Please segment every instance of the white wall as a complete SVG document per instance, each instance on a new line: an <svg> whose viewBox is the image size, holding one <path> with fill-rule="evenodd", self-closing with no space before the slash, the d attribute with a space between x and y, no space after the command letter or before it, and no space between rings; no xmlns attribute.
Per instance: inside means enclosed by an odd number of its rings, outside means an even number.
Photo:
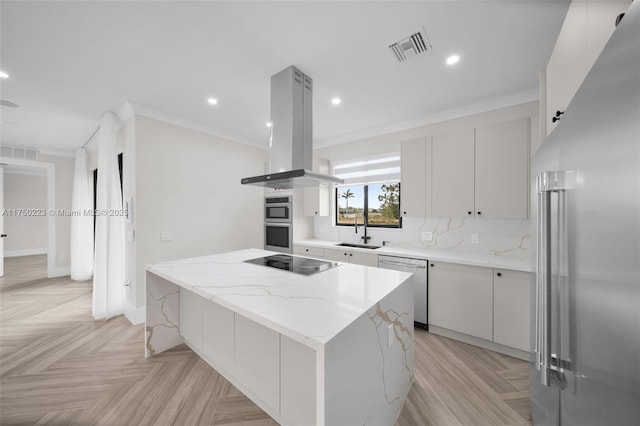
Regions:
<svg viewBox="0 0 640 426"><path fill-rule="evenodd" d="M136 134L136 117L132 115L130 119L125 123L118 133L118 144L122 141L123 163L123 209L128 201L134 199L133 206L129 206L130 212L134 217L137 209L136 186L136 146L135 142ZM136 308L136 293L137 289L135 285L136 277L137 260L136 249L136 241L135 234L136 222L133 218L131 221L125 221L125 266L126 270L125 275L130 282L125 291L125 300L128 309ZM140 306L144 305L143 301Z"/></svg>
<svg viewBox="0 0 640 426"><path fill-rule="evenodd" d="M529 220L426 218L404 218L402 229L369 229L372 239L369 243L381 245L383 240L402 245L498 254L522 258L528 257L529 238ZM314 156L328 159L333 162L358 159L367 156L394 152L399 154L401 141L429 135L443 133L461 128L469 128L527 117L531 117L531 152L535 152L539 144L538 101L468 116L393 133L359 140L344 144L320 148L314 151ZM315 218L315 238L334 241L356 242L360 234L355 234L351 227L336 227L332 217ZM422 232L432 232L434 239L428 242L421 239ZM471 234L480 234L480 244L471 244Z"/></svg>
<svg viewBox="0 0 640 426"><path fill-rule="evenodd" d="M146 265L163 261L253 247L263 248L263 188L240 186L240 178L263 173L263 165L267 158L267 151L138 115L129 131L135 133L134 142L125 136L125 157L132 143L135 147L135 164L126 159L125 175L129 176L128 168L135 167L135 187L129 194L135 193L134 204L134 222L129 229L136 231L135 254L135 274L128 277L132 282L128 301L137 308L143 307L145 302L144 278ZM172 241L162 242L160 238L162 230L172 232Z"/></svg>
<svg viewBox="0 0 640 426"><path fill-rule="evenodd" d="M72 204L73 179L75 159L61 156L39 154L38 162L54 163L55 167L55 209L71 210ZM55 266L58 273L68 275L70 267L70 245L71 238L70 234L71 216L57 215L55 222L56 253Z"/></svg>
<svg viewBox="0 0 640 426"><path fill-rule="evenodd" d="M4 253L5 257L47 253L48 229L46 214L41 216L8 216L4 217L5 231L8 236L5 240ZM47 211L47 176L21 173L4 173L4 209L31 209Z"/></svg>

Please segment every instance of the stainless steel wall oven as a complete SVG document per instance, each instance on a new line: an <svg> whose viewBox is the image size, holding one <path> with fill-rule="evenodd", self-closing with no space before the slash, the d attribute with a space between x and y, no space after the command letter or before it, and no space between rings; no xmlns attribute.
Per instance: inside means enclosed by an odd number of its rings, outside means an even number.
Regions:
<svg viewBox="0 0 640 426"><path fill-rule="evenodd" d="M265 197L265 250L269 250L287 253L292 253L293 223L293 216L292 197L289 195L283 196Z"/></svg>

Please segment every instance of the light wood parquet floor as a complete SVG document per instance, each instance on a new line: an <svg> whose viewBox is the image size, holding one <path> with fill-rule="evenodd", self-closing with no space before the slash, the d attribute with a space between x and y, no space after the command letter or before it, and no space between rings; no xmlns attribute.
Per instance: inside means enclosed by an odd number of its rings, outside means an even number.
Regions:
<svg viewBox="0 0 640 426"><path fill-rule="evenodd" d="M144 359L143 325L132 326L123 316L106 321L93 321L91 314L91 282L74 282L67 277L46 279L46 260L44 255L5 259L5 277L0 278L0 425L201 425L265 426L277 424L187 347L182 345L150 359ZM486 350L416 330L415 365L415 382L396 426L424 425L530 425L527 363Z"/></svg>

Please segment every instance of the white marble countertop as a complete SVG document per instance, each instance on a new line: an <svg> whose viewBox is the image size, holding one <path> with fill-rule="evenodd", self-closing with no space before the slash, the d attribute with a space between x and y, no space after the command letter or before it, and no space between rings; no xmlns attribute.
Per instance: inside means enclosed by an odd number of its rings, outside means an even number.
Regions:
<svg viewBox="0 0 640 426"><path fill-rule="evenodd" d="M149 265L147 270L182 287L315 349L319 349L327 342L405 281L411 274L401 272L350 264L346 264L309 276L243 262L246 260L280 253L255 249L238 251Z"/></svg>
<svg viewBox="0 0 640 426"><path fill-rule="evenodd" d="M488 254L467 252L448 250L442 250L422 248L387 245L374 250L368 249L336 246L339 242L312 239L295 241L293 245L298 244L323 248L350 250L381 255L386 255L408 257L412 257L431 260L478 266L530 272L530 260L509 256L508 253L502 254Z"/></svg>

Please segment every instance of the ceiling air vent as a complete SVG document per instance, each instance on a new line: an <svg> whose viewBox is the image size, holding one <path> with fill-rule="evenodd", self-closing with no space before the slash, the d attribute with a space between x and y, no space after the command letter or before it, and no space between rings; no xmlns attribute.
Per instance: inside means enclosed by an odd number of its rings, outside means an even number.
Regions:
<svg viewBox="0 0 640 426"><path fill-rule="evenodd" d="M402 62L408 59L423 53L432 48L423 28L417 32L389 45L389 47L398 61L398 62Z"/></svg>
<svg viewBox="0 0 640 426"><path fill-rule="evenodd" d="M1 156L3 157L19 159L30 160L37 160L38 158L36 149L14 147L3 145L1 146Z"/></svg>

